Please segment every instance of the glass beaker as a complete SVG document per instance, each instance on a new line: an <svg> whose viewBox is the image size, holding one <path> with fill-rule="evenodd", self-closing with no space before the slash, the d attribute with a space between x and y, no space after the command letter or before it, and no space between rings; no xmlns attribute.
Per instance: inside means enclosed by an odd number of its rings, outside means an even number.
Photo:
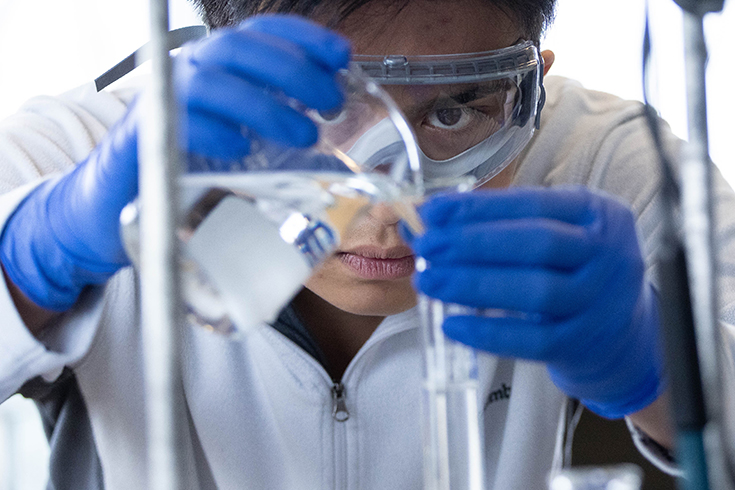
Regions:
<svg viewBox="0 0 735 490"><path fill-rule="evenodd" d="M373 82L352 69L340 71L339 78L345 101L340 111L326 113L307 109L292 101L286 102L314 120L319 132L318 144L306 149L284 147L261 139L252 139L251 154L239 161L215 161L189 156L188 171L178 177L179 205L178 235L182 294L188 320L192 323L220 333L237 334L263 322L271 322L299 290L314 268L334 251L348 226L378 203L389 205L412 227L420 226L411 202L421 194L422 185L418 150L411 130L392 100ZM137 200L126 207L121 215L122 237L127 252L134 266L140 266L138 229L139 205Z"/></svg>

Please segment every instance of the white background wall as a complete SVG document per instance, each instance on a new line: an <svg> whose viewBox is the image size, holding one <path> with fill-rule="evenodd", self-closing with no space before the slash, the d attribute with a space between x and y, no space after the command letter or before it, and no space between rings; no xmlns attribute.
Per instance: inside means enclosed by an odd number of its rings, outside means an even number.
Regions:
<svg viewBox="0 0 735 490"><path fill-rule="evenodd" d="M640 0L595 1L575 0L559 0L558 18L543 44L558 54L551 73L579 79L587 87L616 94L626 98L642 100L641 64L644 17L644 2ZM707 93L710 140L710 154L731 183L735 181L735 123L733 119L735 111L735 99L731 96L735 65L732 60L731 48L735 39L735 5L730 0L721 14L707 16L705 25L709 54ZM650 0L658 95L651 101L668 121L677 134L686 139L686 111L683 60L682 18L679 7L671 0Z"/></svg>
<svg viewBox="0 0 735 490"><path fill-rule="evenodd" d="M26 2L15 0L0 0L0 118L9 115L25 100L33 95L57 93L94 79L145 42L148 28L147 2L143 0L104 2L97 0L38 0ZM643 25L643 2L639 0L592 1L588 0L559 0L557 20L543 44L557 53L552 73L578 79L589 88L606 91L628 98L641 100L641 52ZM731 87L735 78L732 49L735 44L735 6L730 0L722 14L709 16L706 25L710 57L708 76L708 105L710 129L710 153L730 182L735 184L735 104ZM0 406L0 490L11 490L10 480L14 475L20 485L12 490L42 490L46 477L47 448L36 412L30 402L16 397ZM659 93L654 102L676 133L686 138L681 15L672 0L651 0ZM199 22L184 0L172 0L172 28Z"/></svg>

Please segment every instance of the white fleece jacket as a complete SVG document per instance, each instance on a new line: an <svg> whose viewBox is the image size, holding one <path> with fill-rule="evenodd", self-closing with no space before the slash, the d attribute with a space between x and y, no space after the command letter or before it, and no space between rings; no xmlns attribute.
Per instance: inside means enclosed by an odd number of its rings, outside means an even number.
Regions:
<svg viewBox="0 0 735 490"><path fill-rule="evenodd" d="M344 423L333 418L333 383L323 368L297 345L268 326L262 326L244 340L235 342L184 325L182 402L190 418L184 444L188 457L190 488L253 489L422 489L421 400L421 348L416 311L412 310L386 318L349 365L342 380L349 417ZM72 368L87 409L107 490L144 489L146 471L142 348L134 273L125 268L104 287L89 291L40 343L23 326L3 283L0 287L0 312L5 318L0 333L0 401L12 395L27 381L38 376L53 381L65 366ZM514 185L544 185L583 184L618 196L633 208L652 280L661 212L656 158L645 129L640 105L588 90L569 80L547 77L548 98L540 129L522 156ZM550 470L560 461L566 398L551 382L543 365L483 355L480 359L482 417L487 458L487 488L499 490L543 489ZM85 157L113 122L121 116L135 92L131 89L98 94L91 85L57 98L34 98L18 114L0 125L0 201L0 224L7 218L39 178L68 168ZM719 279L723 322L733 323L735 300L734 192L717 175L720 262ZM661 467L673 471L671 464L642 445L638 433L633 435L643 452ZM678 145L670 133L666 138L671 149Z"/></svg>

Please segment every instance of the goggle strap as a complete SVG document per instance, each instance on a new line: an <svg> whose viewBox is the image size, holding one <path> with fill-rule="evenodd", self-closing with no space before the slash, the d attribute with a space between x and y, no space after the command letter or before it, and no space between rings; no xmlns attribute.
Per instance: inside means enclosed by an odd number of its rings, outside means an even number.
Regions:
<svg viewBox="0 0 735 490"><path fill-rule="evenodd" d="M149 43L146 43L110 69L95 79L95 87L98 92L131 72L146 61L150 59L150 50ZM180 28L168 32L168 49L173 50L181 47L187 42L206 37L208 30L204 25L195 25Z"/></svg>

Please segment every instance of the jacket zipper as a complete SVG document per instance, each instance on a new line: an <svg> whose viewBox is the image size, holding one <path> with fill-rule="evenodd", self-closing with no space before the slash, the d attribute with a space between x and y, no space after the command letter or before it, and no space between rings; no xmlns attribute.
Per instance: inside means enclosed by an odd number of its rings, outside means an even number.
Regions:
<svg viewBox="0 0 735 490"><path fill-rule="evenodd" d="M333 404L332 417L338 422L344 422L349 419L350 415L346 403L346 392L343 383L341 382L334 382L331 389L332 393Z"/></svg>
<svg viewBox="0 0 735 490"><path fill-rule="evenodd" d="M341 380L337 381L332 380L324 368L308 354L304 353L308 360L331 384L332 406L332 418L340 424L334 424L334 449L335 453L334 484L336 490L343 490L347 488L348 478L347 460L346 451L347 443L346 422L350 416L346 400L347 394L343 381L347 378L357 360L373 347L380 344L384 340L405 330L391 332L377 337L371 337L358 354L349 364Z"/></svg>
<svg viewBox="0 0 735 490"><path fill-rule="evenodd" d="M347 426L344 422L348 421L349 413L346 403L346 393L344 385L341 381L333 382L331 390L333 403L332 412L332 418L337 422L333 424L334 444L334 486L335 490L342 490L348 488L348 468L347 445Z"/></svg>
<svg viewBox="0 0 735 490"><path fill-rule="evenodd" d="M335 490L344 490L348 488L348 465L347 450L348 442L346 422L350 416L346 400L347 394L343 381L347 379L359 357L364 356L367 351L375 346L380 344L383 340L391 336L395 335L400 332L392 332L378 337L373 337L369 340L352 360L345 371L341 380L337 381L331 380L332 384L331 388L332 398L332 418L339 423L333 424L334 436L335 465L334 470L334 480ZM318 367L326 374L321 365Z"/></svg>

